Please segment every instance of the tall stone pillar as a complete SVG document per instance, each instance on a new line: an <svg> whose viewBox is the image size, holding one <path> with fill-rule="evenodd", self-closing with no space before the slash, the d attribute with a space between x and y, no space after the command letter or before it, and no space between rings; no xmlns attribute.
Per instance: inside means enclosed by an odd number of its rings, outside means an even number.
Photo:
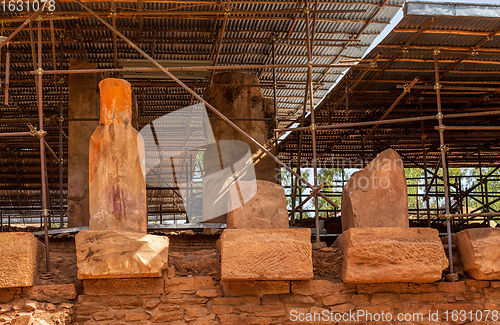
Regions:
<svg viewBox="0 0 500 325"><path fill-rule="evenodd" d="M266 100L259 85L259 81L257 77L251 74L238 72L222 72L214 76L214 85L207 88L204 94L204 98L219 111L227 117L237 119L250 118L254 119L274 117L274 108L271 102ZM216 120L212 119L210 122L212 127L214 136L217 141L222 140L240 140L248 143L254 158L255 171L257 180L264 180L279 183L279 171L277 163L270 157L260 150L258 146L252 143L242 135L222 120ZM272 144L274 124L273 121L234 120L232 121L261 144L266 145L266 143ZM217 117L217 115L208 110L209 117ZM272 153L276 152L275 148L268 147Z"/></svg>
<svg viewBox="0 0 500 325"><path fill-rule="evenodd" d="M89 190L90 230L114 230L147 233L147 214L144 145L143 137L131 126L132 114L132 96L131 86L126 80L109 78L99 82L100 93L100 123L90 138L89 151Z"/></svg>
<svg viewBox="0 0 500 325"><path fill-rule="evenodd" d="M99 112L99 99L98 86L99 76L96 74L69 74L68 115L69 119L81 119L83 120L68 121L68 227L80 227L89 225L89 182L88 178L89 172L88 167L89 147L88 145L90 137L98 124ZM70 59L70 69L93 69L97 68L96 64L74 58Z"/></svg>

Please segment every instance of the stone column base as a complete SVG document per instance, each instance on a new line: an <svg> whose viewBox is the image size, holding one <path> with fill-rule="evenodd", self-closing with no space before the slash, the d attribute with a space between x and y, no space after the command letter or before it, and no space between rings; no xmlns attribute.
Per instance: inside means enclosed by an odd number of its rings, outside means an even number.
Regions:
<svg viewBox="0 0 500 325"><path fill-rule="evenodd" d="M406 228L378 227L376 228L349 228L336 240L336 245L340 246L343 252L342 279L345 283L372 283L405 282L428 283L437 281L442 278L442 271L447 268L448 262L437 230L429 228Z"/></svg>
<svg viewBox="0 0 500 325"><path fill-rule="evenodd" d="M168 253L169 241L168 237L143 234L144 233L122 232L109 230L101 231L88 231L84 230L79 232L75 238L77 257L78 279L87 279L120 278L155 277L162 277L162 270L167 268L168 264Z"/></svg>
<svg viewBox="0 0 500 325"><path fill-rule="evenodd" d="M226 229L221 236L221 281L274 280L308 280L313 278L311 234L310 229L274 229Z"/></svg>
<svg viewBox="0 0 500 325"><path fill-rule="evenodd" d="M470 276L477 280L500 280L500 229L492 228L476 228L461 231L456 235L459 249L465 270Z"/></svg>

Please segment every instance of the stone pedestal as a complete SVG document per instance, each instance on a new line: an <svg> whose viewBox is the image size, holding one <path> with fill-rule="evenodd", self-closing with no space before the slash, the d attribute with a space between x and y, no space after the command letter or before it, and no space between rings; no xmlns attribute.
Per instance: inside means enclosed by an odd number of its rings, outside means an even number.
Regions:
<svg viewBox="0 0 500 325"><path fill-rule="evenodd" d="M161 277L163 269L167 268L169 240L166 236L147 235L139 233L108 231L80 231L77 235L75 239L77 249L78 279L130 278L141 277Z"/></svg>
<svg viewBox="0 0 500 325"><path fill-rule="evenodd" d="M409 228L407 189L406 179L402 162L400 157L393 149L387 149L381 153L362 170L354 173L344 187L342 195L341 210L342 227L343 231L352 227L400 227Z"/></svg>
<svg viewBox="0 0 500 325"><path fill-rule="evenodd" d="M268 181L257 180L257 192L251 199L240 207L228 213L227 226L228 229L272 228L282 228L286 229L289 227L288 222L288 212L286 206L286 197L282 186Z"/></svg>
<svg viewBox="0 0 500 325"><path fill-rule="evenodd" d="M0 288L24 287L33 286L37 267L38 240L32 234L18 232L14 233L0 233Z"/></svg>
<svg viewBox="0 0 500 325"><path fill-rule="evenodd" d="M342 280L347 283L370 283L403 282L430 283L441 279L443 270L449 265L437 230L429 228L398 228L386 227L384 228L351 228L345 231L336 241L336 245L340 246L343 252Z"/></svg>
<svg viewBox="0 0 500 325"><path fill-rule="evenodd" d="M492 228L476 228L460 231L456 236L461 257L465 271L472 277L477 280L500 280L500 229Z"/></svg>
<svg viewBox="0 0 500 325"><path fill-rule="evenodd" d="M221 236L221 280L225 281L258 280L307 280L313 278L311 237L310 229L226 229Z"/></svg>
<svg viewBox="0 0 500 325"><path fill-rule="evenodd" d="M100 102L100 124L91 136L89 148L89 188L90 230L116 230L147 233L147 215L144 150L144 144L142 138L131 124L132 111L131 106L131 85L125 80L109 78L101 81L99 85L101 93Z"/></svg>

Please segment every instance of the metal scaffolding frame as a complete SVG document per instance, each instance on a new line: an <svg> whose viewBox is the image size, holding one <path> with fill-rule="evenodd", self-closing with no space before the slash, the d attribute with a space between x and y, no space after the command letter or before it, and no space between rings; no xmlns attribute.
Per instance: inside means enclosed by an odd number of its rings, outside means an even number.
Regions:
<svg viewBox="0 0 500 325"><path fill-rule="evenodd" d="M443 71L439 69L439 49L434 49L434 78L431 85L416 85L420 78L415 78L410 84L400 86L404 89L379 120L373 121L320 125L315 114L314 96L316 91L313 81L313 68L326 68L325 76L331 68L355 68L364 70L357 79L347 83L340 102L336 102L334 109L344 101L347 115L349 110L349 94L369 71L378 71L375 77L363 87L362 91L366 90L400 55L396 54L382 69L375 69L378 56L370 62L357 64L312 64L314 45L316 22L321 20L316 15L322 11L317 10L318 0L313 4L305 0L301 1L297 10L292 11L295 15L289 35L297 19L305 23L307 59L307 64L276 64L276 38L272 39L271 54L272 64L227 66L217 66L218 60L227 20L232 19L228 0L225 12L196 13L211 17L225 15L216 50L214 66L178 67L165 67L139 47L116 28L115 13L111 24L79 0L74 0L89 14L73 13L50 16L47 20L64 19L65 15L94 17L113 32L114 56L114 69L63 70L63 37L61 41L59 70L56 66L55 45L53 49L54 70L42 70L42 17L41 10L33 14L5 40L0 45L0 49L36 17L37 23L37 61L31 74L35 75L38 103L38 130L32 126L29 131L0 133L0 137L15 136L33 136L39 138L39 145L41 166L41 214L43 221L46 249L46 270L50 273L48 230L50 221L49 216L47 190L46 149L59 164L60 218L60 227L63 226L63 128L62 86L59 87L60 97L58 129L59 150L57 154L45 140L43 109L43 74L52 75L76 73L100 73L145 72L161 71L192 96L204 104L215 114L285 169L293 175L291 190L292 206L290 215L293 221L296 213L304 213L303 207L310 199L314 199L315 242L320 242L319 206L319 196L334 207L335 214L340 208L330 197L322 192L327 186L318 183L317 146L317 133L322 130L335 129L349 129L357 127L372 126L369 132L361 135L364 143L373 136L375 129L380 125L387 125L408 122L421 122L424 181L426 190L424 195L429 226L431 218L428 198L433 186L437 186L438 171L441 167L443 174L442 178L444 202L444 214L436 210L436 216L446 220L450 273L454 273L451 240L451 222L456 218L492 217L499 216L500 212L462 213L452 213L447 157L448 148L445 141L445 130L500 130L498 126L445 126L442 120L449 119L500 115L500 110L447 114L443 114L441 107L441 91L451 89L468 91L485 90L479 87L456 87L442 86L440 79L468 57L466 55ZM285 163L272 153L269 146L262 145L232 121L248 119L229 119L171 72L203 70L213 71L257 69L271 69L273 76L272 86L275 115L273 119L274 131L274 147L278 148L277 144L279 135L285 132L298 132L297 171ZM278 119L277 91L278 85L276 70L284 68L303 68L307 78L305 86L301 117L297 120ZM421 91L435 89L437 109L437 115L424 115L421 103L419 116L405 118L385 119L389 114L409 92L412 88ZM423 122L437 119L438 124L440 159L429 181L426 157L425 136ZM118 36L157 68L118 68L117 59L117 37ZM312 153L313 185L300 175L303 135L311 132ZM483 186L492 173L483 177L481 169L480 182L472 188L465 191L457 189L456 202L460 202L475 189ZM489 201L487 189L482 192L482 207L488 211L491 205L499 200ZM303 200L302 194L297 195L299 181L312 192ZM432 24L432 18L404 46L410 49L412 41ZM279 127L278 121L301 122L299 127ZM486 40L499 32L500 28L485 36ZM309 109L309 125L306 126L307 105ZM477 52L485 42L481 42L474 48ZM500 92L498 88L486 88L492 92ZM365 26L363 30L375 19L376 13ZM8 100L8 89L7 82L5 99ZM338 62L339 54L333 62ZM330 121L329 113L325 121ZM385 0L380 7L386 4ZM128 13L122 12L122 16Z"/></svg>

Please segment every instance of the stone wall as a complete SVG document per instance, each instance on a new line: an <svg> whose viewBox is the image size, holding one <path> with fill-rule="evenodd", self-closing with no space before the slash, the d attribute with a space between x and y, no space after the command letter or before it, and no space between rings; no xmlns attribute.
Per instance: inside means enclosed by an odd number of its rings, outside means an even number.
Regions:
<svg viewBox="0 0 500 325"><path fill-rule="evenodd" d="M467 280L453 283L443 282L432 284L399 283L347 285L343 283L334 283L327 280L222 283L206 276L176 277L171 268L162 279L144 286L135 278L136 283L120 283L121 280L88 283L84 282L85 292L93 294L80 295L77 300L74 321L78 324L264 324L329 324L336 323L331 321L323 322L306 320L307 314L322 313L355 313L359 310L368 313L390 313L395 317L400 313L409 313L417 318L421 314L425 321L412 321L407 324L431 323L452 324L451 310L462 310L474 313L478 310L500 310L500 281L485 281ZM429 321L429 314L437 315L441 319ZM449 311L449 322L445 320L445 311ZM302 314L302 322L293 320Z"/></svg>
<svg viewBox="0 0 500 325"><path fill-rule="evenodd" d="M77 284L43 285L25 288L0 289L0 324L89 324L281 324L335 324L335 321L317 321L326 314L348 317L362 311L367 314L390 313L395 319L399 314L418 318L413 321L401 322L391 321L384 324L461 324L467 321L453 321L452 310L465 311L467 319L476 320L477 311L487 310L500 312L500 281L480 281L468 279L457 282L438 282L431 284L401 283L367 284L349 285L328 280L286 281L220 282L209 276L176 276L174 268L170 267L161 278L91 280L77 281ZM490 312L489 321L480 324L496 324ZM359 323L366 320L362 317L350 324ZM316 321L306 318L316 315Z"/></svg>

